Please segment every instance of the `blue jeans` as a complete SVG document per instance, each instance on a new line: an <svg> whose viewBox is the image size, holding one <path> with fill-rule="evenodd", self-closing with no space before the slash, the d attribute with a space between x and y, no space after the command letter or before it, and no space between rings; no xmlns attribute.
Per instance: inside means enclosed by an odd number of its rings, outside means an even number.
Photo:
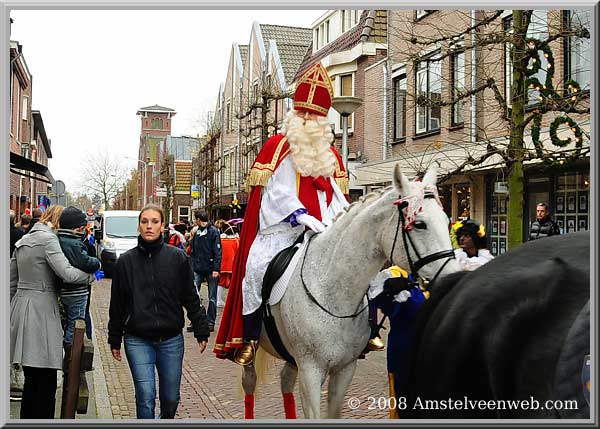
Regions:
<svg viewBox="0 0 600 429"><path fill-rule="evenodd" d="M85 320L86 326L86 335L90 340L92 337L92 325L89 311L86 311L89 294L79 296L61 296L61 301L65 307L67 318L66 328L64 333L63 342L66 345L72 345L74 332L74 326L75 320Z"/></svg>
<svg viewBox="0 0 600 429"><path fill-rule="evenodd" d="M217 315L217 292L219 277L213 278L212 275L212 271L202 271L200 272L194 272L194 283L198 291L200 291L201 283L205 280L208 284L208 290L209 304L207 314L207 318L209 327L214 327Z"/></svg>
<svg viewBox="0 0 600 429"><path fill-rule="evenodd" d="M127 334L124 338L125 351L134 383L136 402L136 413L138 419L155 419L156 384L155 379L155 367L158 372L159 384L160 414L159 419L174 419L180 399L180 388L182 373L182 365L184 350L184 341L183 333L164 341L151 341Z"/></svg>

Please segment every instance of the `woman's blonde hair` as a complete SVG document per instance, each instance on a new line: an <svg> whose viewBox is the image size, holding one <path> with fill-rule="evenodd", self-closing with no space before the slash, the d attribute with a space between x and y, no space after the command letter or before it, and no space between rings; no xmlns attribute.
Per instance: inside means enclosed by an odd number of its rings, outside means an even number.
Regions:
<svg viewBox="0 0 600 429"><path fill-rule="evenodd" d="M51 205L43 214L41 218L40 217L40 222L49 226L54 230L58 230L60 227L60 217L65 207L61 205Z"/></svg>

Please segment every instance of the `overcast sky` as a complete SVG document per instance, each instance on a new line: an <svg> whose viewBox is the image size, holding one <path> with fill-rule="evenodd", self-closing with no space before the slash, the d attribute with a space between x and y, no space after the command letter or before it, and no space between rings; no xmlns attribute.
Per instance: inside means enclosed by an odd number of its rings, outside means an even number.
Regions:
<svg viewBox="0 0 600 429"><path fill-rule="evenodd" d="M325 10L276 11L258 10L222 11L213 10L165 11L138 10L134 11L29 11L12 11L11 39L23 44L23 55L33 77L32 94L32 108L41 112L47 135L51 140L53 157L50 161L50 169L55 179L64 180L69 192L74 192L80 182L80 166L86 162L86 153L107 150L121 158L128 167L136 167L140 132L140 118L135 114L139 108L156 104L177 110L172 123L172 135L195 135L199 132L198 121L214 108L219 86L225 80L232 43L248 44L253 21L269 24L309 27Z"/></svg>

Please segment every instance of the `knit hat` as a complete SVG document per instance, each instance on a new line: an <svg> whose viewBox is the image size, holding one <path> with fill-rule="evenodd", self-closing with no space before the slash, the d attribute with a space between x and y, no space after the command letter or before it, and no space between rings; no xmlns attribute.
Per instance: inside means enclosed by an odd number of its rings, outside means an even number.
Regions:
<svg viewBox="0 0 600 429"><path fill-rule="evenodd" d="M87 225L87 221L86 216L83 211L73 206L69 206L63 210L59 220L60 228L65 229L74 229Z"/></svg>

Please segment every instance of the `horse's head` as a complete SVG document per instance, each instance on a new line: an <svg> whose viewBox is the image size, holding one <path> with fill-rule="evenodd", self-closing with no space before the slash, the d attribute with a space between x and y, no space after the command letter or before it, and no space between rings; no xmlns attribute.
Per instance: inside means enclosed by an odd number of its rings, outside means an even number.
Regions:
<svg viewBox="0 0 600 429"><path fill-rule="evenodd" d="M449 220L442 207L436 186L437 172L435 168L431 167L424 176L422 181L416 180L412 182L401 172L399 164L396 164L393 177L394 189L390 192L395 192L397 197L394 203L395 207L383 234L383 247L391 257L392 262L419 274L424 279L431 280L441 273L445 274L460 270L455 260L448 229Z"/></svg>

